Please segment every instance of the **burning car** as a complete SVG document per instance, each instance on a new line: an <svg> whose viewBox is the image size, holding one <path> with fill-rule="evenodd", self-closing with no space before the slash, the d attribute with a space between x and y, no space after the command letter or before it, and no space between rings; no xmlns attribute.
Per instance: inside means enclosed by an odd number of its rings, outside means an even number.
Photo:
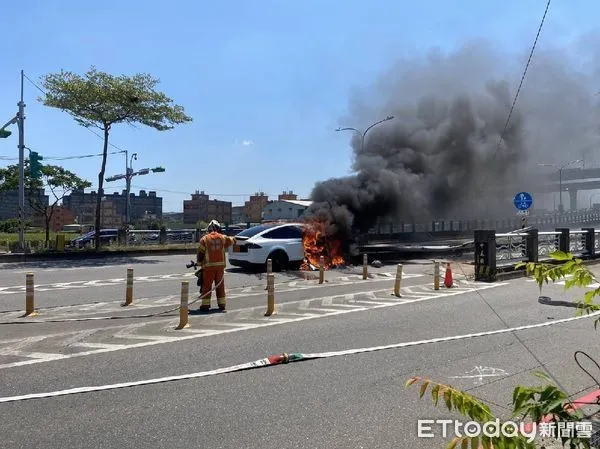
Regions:
<svg viewBox="0 0 600 449"><path fill-rule="evenodd" d="M229 249L228 259L231 265L240 267L265 266L267 259L271 259L274 272L293 267L299 268L304 260L304 252L302 243L303 229L301 223L271 223L252 227L241 232L236 235L236 244Z"/></svg>
<svg viewBox="0 0 600 449"><path fill-rule="evenodd" d="M241 267L265 267L268 259L272 260L273 271L280 271L290 268L308 270L318 268L321 256L323 256L326 269L336 265L342 265L344 260L341 254L341 244L334 239L326 239L323 225L318 222L306 222L304 223L272 223L264 224L247 229L236 235L236 244L229 249L228 258L231 265Z"/></svg>

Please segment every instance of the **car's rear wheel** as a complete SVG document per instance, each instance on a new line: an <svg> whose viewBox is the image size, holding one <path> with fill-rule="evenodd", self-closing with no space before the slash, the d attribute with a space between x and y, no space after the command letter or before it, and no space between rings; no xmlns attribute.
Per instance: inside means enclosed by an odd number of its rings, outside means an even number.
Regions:
<svg viewBox="0 0 600 449"><path fill-rule="evenodd" d="M272 267L274 272L279 272L286 269L290 260L287 255L284 251L278 250L270 254L268 258L272 259Z"/></svg>

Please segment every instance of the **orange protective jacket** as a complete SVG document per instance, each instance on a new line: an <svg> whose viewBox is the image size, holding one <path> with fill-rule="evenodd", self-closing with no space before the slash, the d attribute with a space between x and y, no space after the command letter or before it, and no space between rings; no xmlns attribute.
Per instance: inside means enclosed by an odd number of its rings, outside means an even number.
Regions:
<svg viewBox="0 0 600 449"><path fill-rule="evenodd" d="M211 232L200 239L197 255L198 257L198 261L203 268L212 267L226 267L226 260L225 251L235 243L235 238L223 235L217 232Z"/></svg>

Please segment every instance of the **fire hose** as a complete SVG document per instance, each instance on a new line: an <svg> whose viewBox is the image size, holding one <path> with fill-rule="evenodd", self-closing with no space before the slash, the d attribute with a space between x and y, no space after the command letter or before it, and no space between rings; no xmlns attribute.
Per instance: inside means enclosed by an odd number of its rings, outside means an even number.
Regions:
<svg viewBox="0 0 600 449"><path fill-rule="evenodd" d="M17 324L53 323L62 322L77 322L90 321L113 320L139 318L150 318L164 315L180 310L179 304L178 306L159 312L149 314L110 316L93 317L73 318L52 319L29 321L12 321L0 322L0 325ZM218 282L207 292L196 299L188 303L188 309L189 311L189 306L203 299L203 297L210 295L224 282L224 277ZM197 283L198 287L202 285L203 277L203 269L201 268L196 270L194 274L198 278ZM190 264L186 264L186 268L197 268L197 263L191 260Z"/></svg>

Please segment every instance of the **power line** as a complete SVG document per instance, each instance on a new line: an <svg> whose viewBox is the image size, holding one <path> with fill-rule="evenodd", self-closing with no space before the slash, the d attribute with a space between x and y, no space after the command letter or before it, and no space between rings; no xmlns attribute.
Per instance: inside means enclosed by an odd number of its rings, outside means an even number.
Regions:
<svg viewBox="0 0 600 449"><path fill-rule="evenodd" d="M56 160L58 161L63 160L80 159L94 157L99 157L104 155L101 152L96 154L92 154L75 156L57 157L59 156L44 156L44 160ZM0 160L18 160L18 158L10 157L0 156ZM116 151L107 153L108 154L120 154L125 152L125 150L120 151ZM34 150L27 148L32 151Z"/></svg>
<svg viewBox="0 0 600 449"><path fill-rule="evenodd" d="M493 158L494 159L499 149L505 133L508 128L509 124L511 118L522 87L538 41L551 1L552 0L548 0L543 16L541 21L533 44L523 73L516 93L510 110L503 130L499 138L497 146L494 153Z"/></svg>
<svg viewBox="0 0 600 449"><path fill-rule="evenodd" d="M30 83L42 93L47 96L47 93L36 83L32 80L24 73L23 75L26 80ZM90 128L85 126L85 130L86 129L104 141L104 137L99 134ZM110 142L109 141L109 145L114 148L121 151L121 152L125 152L126 151ZM74 117L76 116L69 111L64 111L68 113L68 114Z"/></svg>

